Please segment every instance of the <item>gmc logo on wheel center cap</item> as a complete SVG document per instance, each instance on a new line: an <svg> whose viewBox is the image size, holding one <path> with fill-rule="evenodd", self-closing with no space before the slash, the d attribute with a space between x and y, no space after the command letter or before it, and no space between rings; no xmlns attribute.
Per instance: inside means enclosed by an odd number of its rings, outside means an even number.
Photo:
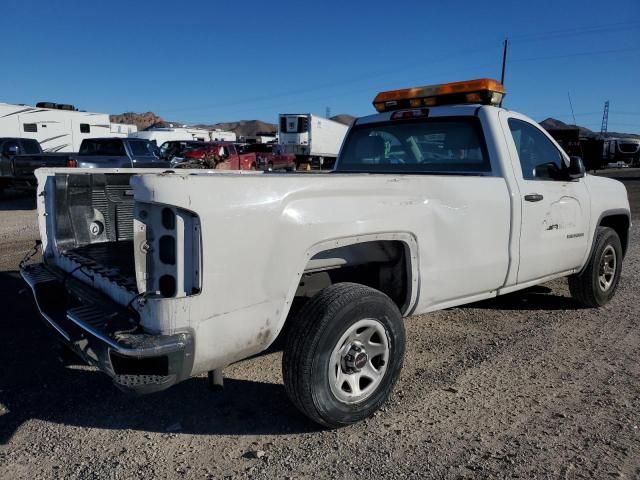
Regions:
<svg viewBox="0 0 640 480"><path fill-rule="evenodd" d="M361 353L356 356L356 358L354 364L356 368L360 369L364 367L365 366L368 359L366 353Z"/></svg>

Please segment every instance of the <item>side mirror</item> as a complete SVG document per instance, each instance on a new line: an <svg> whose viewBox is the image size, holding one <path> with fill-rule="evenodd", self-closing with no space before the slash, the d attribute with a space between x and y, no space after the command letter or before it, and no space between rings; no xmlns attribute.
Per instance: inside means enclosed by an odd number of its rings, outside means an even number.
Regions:
<svg viewBox="0 0 640 480"><path fill-rule="evenodd" d="M585 177L585 167L583 163L582 158L578 156L571 156L569 165L568 170L568 174L569 178L573 180Z"/></svg>

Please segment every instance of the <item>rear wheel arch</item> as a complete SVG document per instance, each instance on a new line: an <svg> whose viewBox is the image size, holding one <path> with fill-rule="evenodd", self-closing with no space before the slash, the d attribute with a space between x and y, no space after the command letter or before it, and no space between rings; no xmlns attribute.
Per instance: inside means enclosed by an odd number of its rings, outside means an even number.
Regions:
<svg viewBox="0 0 640 480"><path fill-rule="evenodd" d="M289 298L293 301L302 297L310 298L318 290L332 284L342 282L359 283L379 290L390 297L404 316L410 315L415 308L418 300L420 283L418 245L415 236L407 232L391 232L379 234L373 234L341 238L319 243L309 249L298 272L296 282L291 288Z"/></svg>

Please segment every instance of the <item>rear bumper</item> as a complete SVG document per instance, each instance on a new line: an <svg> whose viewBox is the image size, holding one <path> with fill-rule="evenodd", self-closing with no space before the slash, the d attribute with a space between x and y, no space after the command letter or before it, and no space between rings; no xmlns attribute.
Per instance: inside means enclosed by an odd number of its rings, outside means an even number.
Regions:
<svg viewBox="0 0 640 480"><path fill-rule="evenodd" d="M33 292L36 304L43 318L63 342L88 363L95 366L112 378L115 385L125 391L140 394L163 390L190 376L193 363L193 335L188 332L171 335L150 335L140 329L138 316L135 311L123 307L59 269L41 264L34 264L21 268L21 275Z"/></svg>

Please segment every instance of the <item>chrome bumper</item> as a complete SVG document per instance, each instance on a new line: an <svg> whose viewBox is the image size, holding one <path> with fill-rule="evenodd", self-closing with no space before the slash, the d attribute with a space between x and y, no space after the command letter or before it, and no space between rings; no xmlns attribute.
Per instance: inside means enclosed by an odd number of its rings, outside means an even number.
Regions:
<svg viewBox="0 0 640 480"><path fill-rule="evenodd" d="M172 335L151 335L141 330L137 313L131 309L124 308L88 286L57 268L38 263L21 268L21 275L33 292L36 304L42 316L68 346L88 363L97 367L112 378L117 388L135 393L149 393L165 389L190 376L193 360L193 337L189 332Z"/></svg>

